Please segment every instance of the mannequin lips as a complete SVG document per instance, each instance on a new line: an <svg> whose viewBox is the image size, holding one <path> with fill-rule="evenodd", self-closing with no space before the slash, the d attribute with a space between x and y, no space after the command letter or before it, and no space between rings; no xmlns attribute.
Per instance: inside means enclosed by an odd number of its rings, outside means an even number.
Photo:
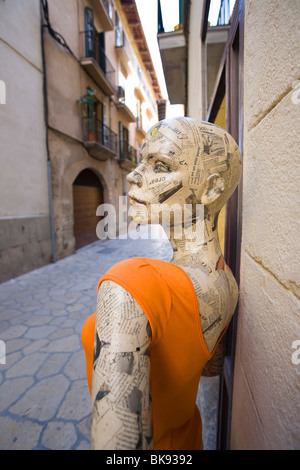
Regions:
<svg viewBox="0 0 300 470"><path fill-rule="evenodd" d="M129 214L133 221L138 224L143 224L148 223L148 212L146 204L141 202L130 196L129 202L131 207L129 209Z"/></svg>
<svg viewBox="0 0 300 470"><path fill-rule="evenodd" d="M132 206L133 205L141 207L145 207L145 203L139 201L131 196L130 197L129 202Z"/></svg>

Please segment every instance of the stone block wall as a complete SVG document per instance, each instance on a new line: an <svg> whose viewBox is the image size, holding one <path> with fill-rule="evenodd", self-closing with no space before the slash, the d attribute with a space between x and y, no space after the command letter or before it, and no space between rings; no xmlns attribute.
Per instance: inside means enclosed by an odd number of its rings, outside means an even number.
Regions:
<svg viewBox="0 0 300 470"><path fill-rule="evenodd" d="M245 2L245 23L244 116L243 221L237 344L235 363L231 442L231 449L300 449L300 414L299 405L300 383L300 363L296 360L295 341L300 340L300 325L299 318L300 304L299 247L300 211L299 207L300 167L299 155L300 141L300 101L297 97L296 82L300 77L300 36L299 31L300 3L292 0L281 1L277 0L250 0Z"/></svg>
<svg viewBox="0 0 300 470"><path fill-rule="evenodd" d="M31 216L27 217L0 218L0 231L1 235L0 242L0 283L52 262L52 251L49 216Z"/></svg>

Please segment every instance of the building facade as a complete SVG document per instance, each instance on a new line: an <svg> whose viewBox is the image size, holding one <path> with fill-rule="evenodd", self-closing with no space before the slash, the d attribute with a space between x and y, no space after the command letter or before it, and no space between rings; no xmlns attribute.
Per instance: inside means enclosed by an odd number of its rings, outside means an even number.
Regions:
<svg viewBox="0 0 300 470"><path fill-rule="evenodd" d="M0 77L2 84L2 97L0 107L0 157L1 161L0 190L0 282L4 281L50 262L52 257L48 184L48 160L45 142L46 134L44 115L43 84L43 68L41 48L40 17L40 6L38 0L27 2L0 2L0 56L1 60ZM20 22L22 17L22 27Z"/></svg>
<svg viewBox="0 0 300 470"><path fill-rule="evenodd" d="M134 0L73 0L67 3L56 0L33 0L29 2L0 2L0 27L1 81L6 87L6 104L0 104L1 122L1 157L2 161L0 222L1 232L1 282L71 254L77 249L98 239L96 228L102 217L95 212L103 203L112 204L118 215L119 197L127 194L126 174L138 163L140 150L146 131L158 120L157 102L163 99ZM119 229L117 216L117 234Z"/></svg>
<svg viewBox="0 0 300 470"><path fill-rule="evenodd" d="M230 132L239 145L243 160L243 173L238 188L227 203L224 216L224 255L239 284L239 302L227 335L227 347L223 370L220 380L218 429L216 447L220 449L300 449L300 419L299 401L300 385L299 269L296 264L299 257L299 243L297 236L299 229L299 160L296 156L299 148L300 122L300 40L299 31L300 3L292 1L222 0L218 24L210 26L208 19L213 2L206 0L191 0L184 2L185 17L178 31L164 32L159 20L158 35L170 101L184 103L187 116L219 124ZM171 52L179 47L182 61L175 63Z"/></svg>
<svg viewBox="0 0 300 470"><path fill-rule="evenodd" d="M73 253L75 249L97 240L96 227L101 218L95 214L97 207L102 204L112 204L118 213L119 197L127 194L126 174L137 164L143 139L148 128L158 120L156 101L162 97L134 1L115 0L78 0L74 2L62 2L58 0L47 0L43 14L45 27L44 31L45 71L47 83L48 121L48 141L52 172L53 203L56 249L58 259Z"/></svg>

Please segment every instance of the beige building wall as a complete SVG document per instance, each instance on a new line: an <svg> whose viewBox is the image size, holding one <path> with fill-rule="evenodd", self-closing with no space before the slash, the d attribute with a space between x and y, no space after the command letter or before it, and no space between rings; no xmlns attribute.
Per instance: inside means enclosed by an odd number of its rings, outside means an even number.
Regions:
<svg viewBox="0 0 300 470"><path fill-rule="evenodd" d="M119 1L110 1L112 8L111 23L105 19L102 8L107 3L102 0L48 0L49 18L52 27L65 41L73 55L50 35L48 28L44 29L44 48L45 52L48 116L48 146L51 165L51 184L54 225L55 251L57 259L70 255L75 251L74 223L73 183L83 170L90 170L90 187L93 188L92 177L96 176L99 182L97 201L113 204L118 215L119 196L127 194L126 174L134 167L130 159L120 162L118 150L106 160L91 155L84 144L81 107L77 102L86 92L87 86L96 91L96 99L103 104L105 118L102 122L113 131L119 141L119 121L129 130L129 144L138 151L148 128L157 121L156 97L145 66L139 54L137 45L131 42L134 38ZM52 261L52 250L49 210L46 132L44 108L42 47L41 36L41 2L37 0L12 0L8 2L0 2L0 118L1 122L0 133L1 146L0 219L1 240L0 244L1 282ZM124 85L126 89L126 106L120 108L117 94L112 92L110 97L79 62L85 55L84 39L85 21L85 6L94 9L94 24L97 32L105 31L106 55L115 71L114 87ZM117 9L126 37L125 50L125 62L121 66L121 56L115 52L115 13ZM143 120L138 130L136 121L139 99ZM121 83L119 71L125 69L125 83ZM85 203L92 201L93 193L92 189ZM98 218L95 213L95 238ZM80 201L76 207L80 213Z"/></svg>
<svg viewBox="0 0 300 470"><path fill-rule="evenodd" d="M0 282L50 262L51 258L51 239L50 234L47 171L47 155L46 151L43 92L43 76L40 31L40 0L23 1L13 0L8 2L0 2L0 78L6 85L6 104L0 104L0 157L1 165L0 188L0 266Z"/></svg>
<svg viewBox="0 0 300 470"><path fill-rule="evenodd" d="M105 124L119 137L119 122L129 130L129 142L137 151L143 140L146 130L157 121L156 99L144 65L138 57L138 48L134 43L134 39L119 1L111 2L113 9L113 28L106 31L99 9L100 0L77 0L65 2L58 0L48 0L51 25L55 31L61 34L75 56L73 56L46 32L45 37L46 67L47 72L49 121L49 143L52 171L53 204L57 258L62 258L75 252L73 192L73 182L82 170L91 170L97 177L103 189L103 203L113 204L118 215L119 197L127 193L128 186L125 177L131 170L121 165L118 160L119 153L105 160L93 157L83 145L82 110L77 102L86 92L87 86L96 91L96 99L104 105ZM117 106L117 94L108 96L79 62L85 55L85 6L94 10L94 24L97 32L105 32L105 54L115 72L115 87L122 85L125 89L125 98L126 110ZM137 76L139 66L148 96L141 98L143 108L151 118L143 119L144 130L137 131L137 125L135 119L137 115L137 98L135 92L137 87L142 88ZM125 46L118 55L115 48L115 11L117 11L120 23L125 33ZM119 220L117 216L117 230Z"/></svg>
<svg viewBox="0 0 300 470"><path fill-rule="evenodd" d="M231 443L231 449L300 449L300 411L299 407L300 385L299 343L300 337L299 242L300 222L299 195L300 101L295 86L300 76L300 36L299 31L300 3L293 0L264 0L245 1L245 20L244 121L243 200L243 221L237 342L235 363Z"/></svg>
<svg viewBox="0 0 300 470"><path fill-rule="evenodd" d="M188 41L188 68L187 81L188 79L187 88L188 90L186 115L192 118L199 119L203 119L205 112L203 108L203 88L205 85L205 79L204 79L206 71L202 69L204 51L201 42L201 30L203 11L203 0L192 0L190 6L189 32Z"/></svg>

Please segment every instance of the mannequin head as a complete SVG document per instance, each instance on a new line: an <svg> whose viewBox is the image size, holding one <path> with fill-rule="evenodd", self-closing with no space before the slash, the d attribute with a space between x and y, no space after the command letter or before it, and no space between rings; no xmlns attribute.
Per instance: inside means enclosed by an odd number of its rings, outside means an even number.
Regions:
<svg viewBox="0 0 300 470"><path fill-rule="evenodd" d="M158 212L164 208L176 205L179 209L183 210L185 204L191 204L194 209L198 203L205 207L205 213L213 215L219 212L237 186L241 171L241 157L239 149L233 138L223 129L213 124L192 119L180 117L161 121L150 129L145 138L141 152L141 162L134 171L129 174L127 178L131 186L129 194L139 223L150 222L149 218L151 206L155 205Z"/></svg>

